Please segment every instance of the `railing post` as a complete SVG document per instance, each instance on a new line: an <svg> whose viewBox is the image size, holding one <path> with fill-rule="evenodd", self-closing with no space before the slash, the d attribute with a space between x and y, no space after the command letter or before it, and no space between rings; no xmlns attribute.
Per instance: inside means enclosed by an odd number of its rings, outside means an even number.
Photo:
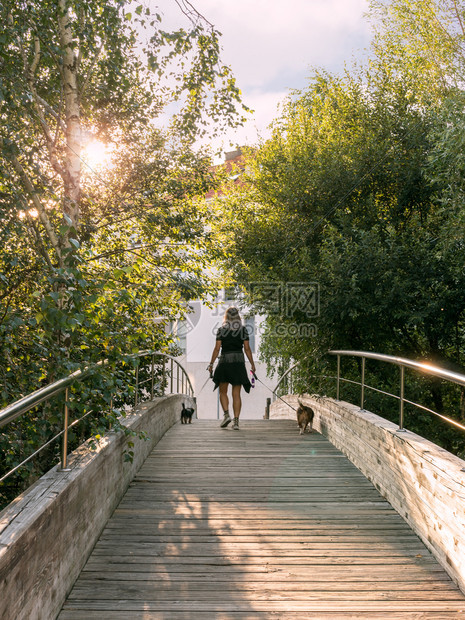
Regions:
<svg viewBox="0 0 465 620"><path fill-rule="evenodd" d="M155 356L153 353L151 361L151 400L155 399L154 398L154 362Z"/></svg>
<svg viewBox="0 0 465 620"><path fill-rule="evenodd" d="M113 412L113 393L111 393L110 401L109 406L109 415L111 416ZM110 431L112 431L113 425L110 421L109 430Z"/></svg>
<svg viewBox="0 0 465 620"><path fill-rule="evenodd" d="M62 456L61 471L70 471L67 467L68 440L69 413L68 404L69 392L69 388L66 388L65 393L65 399L63 421L63 431L62 452Z"/></svg>
<svg viewBox="0 0 465 620"><path fill-rule="evenodd" d="M179 394L179 366L180 365L176 364L176 371L177 369L176 378L176 393Z"/></svg>
<svg viewBox="0 0 465 620"><path fill-rule="evenodd" d="M405 368L402 364L400 367L400 391L399 414L399 427L397 432L405 432L404 425L404 395L405 373Z"/></svg>
<svg viewBox="0 0 465 620"><path fill-rule="evenodd" d="M136 377L135 396L135 407L137 407L138 401L138 396L139 376L139 364L138 362L136 368L135 373Z"/></svg>
<svg viewBox="0 0 465 620"><path fill-rule="evenodd" d="M264 419L269 419L271 402L271 398L267 398L266 401L266 406Z"/></svg>
<svg viewBox="0 0 465 620"><path fill-rule="evenodd" d="M336 399L340 401L340 374L341 360L341 356L337 354L337 382Z"/></svg>
<svg viewBox="0 0 465 620"><path fill-rule="evenodd" d="M174 376L173 377L174 367L174 362L172 358L171 360L171 364L170 381L170 393L172 394L173 392Z"/></svg>
<svg viewBox="0 0 465 620"><path fill-rule="evenodd" d="M164 396L165 395L166 387L167 387L166 382L166 361L167 361L165 357L162 357L162 394L160 395Z"/></svg>
<svg viewBox="0 0 465 620"><path fill-rule="evenodd" d="M365 361L366 361L364 357L362 357L362 367L361 388L361 402L360 409L364 411L364 402L365 382Z"/></svg>

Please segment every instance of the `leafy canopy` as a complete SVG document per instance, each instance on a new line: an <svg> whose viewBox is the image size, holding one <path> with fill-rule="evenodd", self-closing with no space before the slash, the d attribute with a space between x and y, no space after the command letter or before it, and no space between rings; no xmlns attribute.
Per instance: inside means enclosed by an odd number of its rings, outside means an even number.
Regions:
<svg viewBox="0 0 465 620"><path fill-rule="evenodd" d="M108 377L92 391L109 405L113 392L127 389L112 371L117 359L130 364L128 355L147 348L177 351L168 326L189 311L188 300L201 297L214 286L204 271L215 251L208 225L213 215L199 199L213 186L209 154L192 147L199 137L241 123L246 108L241 106L240 93L229 68L220 61L220 34L186 1L180 3L179 27L171 32L164 28L162 16L142 3L115 0L4 0L0 5L0 159L0 392L4 405L73 370L104 358L110 361ZM26 435L31 438L42 423L39 415L29 423ZM100 148L100 161L91 155ZM10 465L17 457L8 451Z"/></svg>
<svg viewBox="0 0 465 620"><path fill-rule="evenodd" d="M463 212L463 86L464 8L457 2L429 0L374 0L370 3L375 35L369 66L348 71L341 78L316 70L307 88L290 96L280 117L272 124L272 137L259 146L247 163L251 175L239 190L231 188L227 202L234 232L226 246L225 265L245 291L247 302L266 317L262 353L270 368L287 369L292 359L302 361L303 390L330 389L308 385L308 376L320 375L330 363L326 354L331 348L369 350L431 360L452 368L461 368L465 349L465 304ZM463 401L454 403L446 388L431 384L421 391L434 409L463 418ZM295 283L319 292L319 312L308 313L305 303L288 303ZM384 376L380 369L377 381L389 391L398 390L398 377ZM447 448L457 447L456 436L436 435ZM358 368L353 368L353 378L359 380ZM228 240L226 228L220 232Z"/></svg>

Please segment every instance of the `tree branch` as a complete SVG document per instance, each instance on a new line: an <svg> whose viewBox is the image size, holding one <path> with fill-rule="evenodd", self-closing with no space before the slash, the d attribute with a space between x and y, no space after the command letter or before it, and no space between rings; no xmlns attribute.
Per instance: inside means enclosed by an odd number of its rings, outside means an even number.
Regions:
<svg viewBox="0 0 465 620"><path fill-rule="evenodd" d="M58 159L55 147L57 137L53 138L52 133L41 107L42 105L57 121L57 123L64 132L66 129L65 125L61 122L59 117L53 109L43 98L39 96L35 87L34 76L40 61L41 55L41 48L38 36L34 36L34 57L30 66L28 63L27 55L20 37L18 37L18 44L23 62L24 70L30 92L34 101L34 106L46 141L50 162L54 170L64 178L65 171Z"/></svg>
<svg viewBox="0 0 465 620"><path fill-rule="evenodd" d="M27 214L32 229L35 237L39 246L40 253L46 262L51 272L53 272L54 268L48 254L46 246L45 246L39 231L32 217Z"/></svg>
<svg viewBox="0 0 465 620"><path fill-rule="evenodd" d="M51 142L51 136L49 128L41 109L37 104L37 95L34 83L34 74L40 60L40 43L38 38L36 36L34 39L35 52L33 61L31 65L28 64L27 54L22 41L20 37L18 36L17 40L23 62L24 71L27 81L28 86L34 99L35 106L39 119L40 124L44 133L47 143Z"/></svg>
<svg viewBox="0 0 465 620"><path fill-rule="evenodd" d="M2 324L8 312L9 307L11 303L11 298L8 298L7 301L4 312L0 318L0 325Z"/></svg>
<svg viewBox="0 0 465 620"><path fill-rule="evenodd" d="M94 70L101 52L104 46L104 41L103 41L94 58L85 77L83 84L81 88L81 97L82 97L87 87Z"/></svg>
<svg viewBox="0 0 465 620"><path fill-rule="evenodd" d="M42 105L49 114L55 118L60 129L64 132L66 131L66 127L61 117L61 114L55 111L50 104L37 94L36 95L37 101Z"/></svg>
<svg viewBox="0 0 465 620"><path fill-rule="evenodd" d="M141 250L157 248L161 245L165 247L178 247L186 245L180 242L181 243L174 243L170 244L162 243L141 245L136 248L135 247L123 248L118 248L114 250L109 250L98 255L94 256L85 262L90 262L111 256L127 253L135 253L136 250Z"/></svg>
<svg viewBox="0 0 465 620"><path fill-rule="evenodd" d="M464 54L458 42L441 22L439 17L435 12L434 17L437 25L442 32L445 37L449 40L449 43L454 51L464 58ZM456 4L455 0L453 0L456 16L459 22L463 35L465 35L464 26L459 14Z"/></svg>
<svg viewBox="0 0 465 620"><path fill-rule="evenodd" d="M35 270L31 268L28 268L21 270L14 283L8 285L8 289L0 294L0 300L2 300L9 296L26 280L26 276L34 272Z"/></svg>
<svg viewBox="0 0 465 620"><path fill-rule="evenodd" d="M201 21L207 24L210 28L214 29L214 25L209 21L201 14L197 10L189 0L175 0L176 3L181 11L191 22L195 26Z"/></svg>
<svg viewBox="0 0 465 620"><path fill-rule="evenodd" d="M34 39L34 58L29 70L30 72L31 79L32 79L34 75L40 60L41 53L40 46L40 41L37 35Z"/></svg>
<svg viewBox="0 0 465 620"><path fill-rule="evenodd" d="M37 210L41 221L44 227L50 241L56 253L60 266L63 266L63 258L59 242L45 209L39 199L33 185L24 169L15 155L9 152L8 156L12 163L18 175L21 179L27 192L31 198L34 206ZM2 140L0 140L0 147L2 144Z"/></svg>
<svg viewBox="0 0 465 620"><path fill-rule="evenodd" d="M457 6L457 4L456 0L453 0L454 10L455 8L455 13L460 25L463 37L464 36L465 38L465 29L463 21L460 15L460 12Z"/></svg>

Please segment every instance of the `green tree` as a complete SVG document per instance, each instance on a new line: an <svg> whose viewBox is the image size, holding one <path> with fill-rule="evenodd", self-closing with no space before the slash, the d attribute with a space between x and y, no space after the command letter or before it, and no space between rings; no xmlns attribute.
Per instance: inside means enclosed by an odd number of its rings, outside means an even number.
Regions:
<svg viewBox="0 0 465 620"><path fill-rule="evenodd" d="M247 184L229 198L234 234L228 249L227 265L249 294L248 301L267 317L263 351L270 368L286 368L291 360L302 360L304 376L318 374L328 365L327 350L333 348L369 350L432 360L452 368L460 364L465 346L463 327L465 304L465 283L460 240L449 242L449 217L439 199L447 186L448 159L452 152L437 151L438 101L429 109L419 104L409 82L377 75L372 79L354 74L339 78L319 73L306 90L290 98L282 116L273 124L273 134L249 160L251 173ZM303 308L281 305L282 313L270 312L279 289L284 296L291 283L317 283L321 294L319 316L310 319ZM449 395L434 385L424 391L432 406L443 411ZM310 322L315 324L317 335L299 329ZM266 284L262 298L257 293L257 282ZM450 449L453 440L435 437ZM441 173L437 165L438 157L446 165ZM382 373L377 380L389 381Z"/></svg>
<svg viewBox="0 0 465 620"><path fill-rule="evenodd" d="M153 315L171 317L181 312L186 300L203 290L205 282L200 273L206 257L205 213L191 199L211 186L208 157L192 149L193 141L206 130L207 118L230 125L241 121L236 111L240 95L229 70L219 60L219 33L196 12L190 12L189 28L170 33L163 30L160 16L141 5L119 0L86 1L54 0L47 2L2 2L1 19L5 27L0 39L1 84L0 97L2 175L0 181L2 224L1 280L2 284L2 347L7 375L12 372L11 382L4 375L3 402L33 387L38 377L52 378L74 363L108 354L106 342L121 352L124 342L110 337L107 327L126 325L126 335L137 347L143 342L161 343L163 331ZM94 168L88 163L85 145L95 139L112 147L112 165ZM164 131L155 121L172 102L177 102L177 111ZM42 359L33 373L24 373L24 360Z"/></svg>
<svg viewBox="0 0 465 620"><path fill-rule="evenodd" d="M92 384L88 393L107 410L112 390L125 390L119 375L111 372L118 358L130 365L129 355L146 348L169 350L174 345L167 326L188 311L188 300L201 296L213 286L203 273L213 251L209 208L196 199L214 185L208 153L193 148L198 137L242 121L240 94L230 70L220 60L219 33L188 2L190 12L180 13L180 29L166 32L160 15L137 3L121 0L4 0L0 5L0 153L1 163L0 186L0 370L1 401L4 405L73 370L104 358L110 361L106 382ZM10 438L23 446L38 434L47 435L56 421L53 414L45 427L35 412L23 431L13 427ZM89 152L95 142L108 148L107 162L92 162ZM17 457L7 449L4 453L11 465Z"/></svg>
<svg viewBox="0 0 465 620"><path fill-rule="evenodd" d="M461 88L465 74L465 9L462 2L455 0L370 0L370 16L374 31L372 63L381 73L409 81L416 96L424 103L440 99L453 88Z"/></svg>

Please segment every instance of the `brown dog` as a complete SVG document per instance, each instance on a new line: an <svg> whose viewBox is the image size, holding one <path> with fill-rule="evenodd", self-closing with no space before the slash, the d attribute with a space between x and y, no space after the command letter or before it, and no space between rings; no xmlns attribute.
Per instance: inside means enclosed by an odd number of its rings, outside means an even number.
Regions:
<svg viewBox="0 0 465 620"><path fill-rule="evenodd" d="M309 425L309 430L308 432L312 433L312 426L314 415L313 409L303 404L298 400L297 419L298 425L300 428L300 434L304 434L308 425Z"/></svg>

